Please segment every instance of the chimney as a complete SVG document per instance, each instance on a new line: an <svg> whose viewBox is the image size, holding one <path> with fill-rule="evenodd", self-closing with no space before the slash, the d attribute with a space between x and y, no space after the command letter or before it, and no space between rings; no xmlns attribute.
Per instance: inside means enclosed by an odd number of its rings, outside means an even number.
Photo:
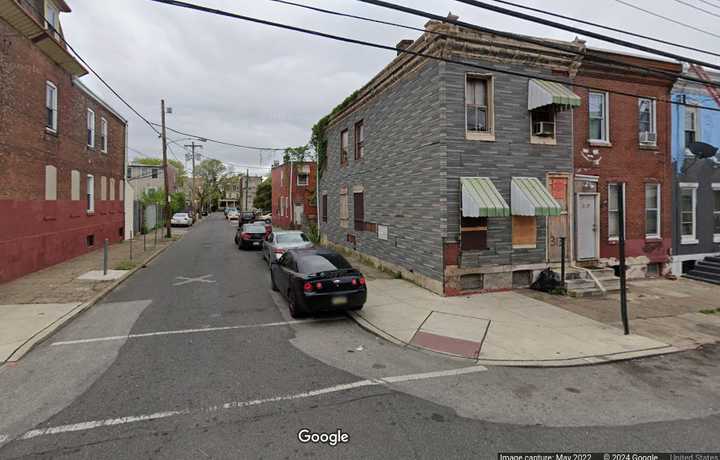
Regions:
<svg viewBox="0 0 720 460"><path fill-rule="evenodd" d="M400 52L410 47L414 42L414 40L408 39L404 39L397 43L396 47L397 51L397 55L403 54Z"/></svg>
<svg viewBox="0 0 720 460"><path fill-rule="evenodd" d="M459 20L459 16L454 14L451 13L453 12L449 12L447 16L447 19L451 21L457 21Z"/></svg>

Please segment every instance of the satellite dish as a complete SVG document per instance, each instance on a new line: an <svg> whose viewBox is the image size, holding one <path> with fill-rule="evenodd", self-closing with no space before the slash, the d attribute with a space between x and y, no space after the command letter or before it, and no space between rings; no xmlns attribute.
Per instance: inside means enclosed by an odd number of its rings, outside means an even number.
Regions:
<svg viewBox="0 0 720 460"><path fill-rule="evenodd" d="M688 145L687 148L693 155L699 158L707 158L715 156L719 151L719 149L713 145L702 142L695 142Z"/></svg>

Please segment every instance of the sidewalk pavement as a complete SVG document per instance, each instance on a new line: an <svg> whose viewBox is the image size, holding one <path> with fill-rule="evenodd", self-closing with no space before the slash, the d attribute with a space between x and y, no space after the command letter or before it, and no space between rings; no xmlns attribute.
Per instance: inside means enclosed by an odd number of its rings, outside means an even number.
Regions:
<svg viewBox="0 0 720 460"><path fill-rule="evenodd" d="M146 235L145 245L141 236L132 242L132 262L130 258L131 242L127 241L109 246L108 270L116 276L110 277L96 276L82 277L89 272L103 269L103 248L0 285L0 363L17 361L35 345L99 300L113 288L169 246L174 241L164 239L159 231L156 244L154 232ZM186 230L173 229L174 237L183 235Z"/></svg>

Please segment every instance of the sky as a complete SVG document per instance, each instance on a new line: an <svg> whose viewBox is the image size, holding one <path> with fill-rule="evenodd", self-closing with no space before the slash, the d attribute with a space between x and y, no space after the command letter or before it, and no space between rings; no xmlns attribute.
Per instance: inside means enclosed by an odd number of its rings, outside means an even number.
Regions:
<svg viewBox="0 0 720 460"><path fill-rule="evenodd" d="M247 146L280 148L307 144L313 124L353 91L361 87L393 59L396 53L348 44L144 0L66 0L73 11L60 17L66 40L129 104L152 121L160 122L160 99L164 99L173 112L167 115L167 126L180 131ZM512 0L518 3L720 53L720 39L639 12L614 0ZM195 3L240 14L394 46L400 39L419 37L419 32L317 13L267 0L188 0ZM574 39L576 35L449 0L389 0L396 3L442 15L452 12L464 21L511 32L568 40ZM129 120L129 157L161 156L161 142L157 135L92 75L86 75L82 81ZM695 10L675 0L623 0L702 29L720 33L720 0L684 0L719 16ZM199 153L221 160L239 172L249 168L251 174L265 174L273 159L273 153L225 146L208 142ZM425 19L350 0L294 0L299 3L423 28ZM170 157L185 160L187 137L169 132ZM720 59L715 57L648 42L649 46L720 64ZM623 49L614 45L581 36L592 48ZM274 159L281 159L281 153L274 153Z"/></svg>

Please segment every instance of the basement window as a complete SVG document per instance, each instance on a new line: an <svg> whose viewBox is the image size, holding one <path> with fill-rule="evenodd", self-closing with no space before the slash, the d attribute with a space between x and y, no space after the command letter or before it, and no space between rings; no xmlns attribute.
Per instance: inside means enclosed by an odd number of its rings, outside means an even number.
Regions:
<svg viewBox="0 0 720 460"><path fill-rule="evenodd" d="M87 247L91 247L95 245L94 244L95 240L94 235L87 235L86 238L86 243Z"/></svg>
<svg viewBox="0 0 720 460"><path fill-rule="evenodd" d="M463 217L461 219L461 250L467 251L474 250L483 250L487 249L487 217Z"/></svg>

